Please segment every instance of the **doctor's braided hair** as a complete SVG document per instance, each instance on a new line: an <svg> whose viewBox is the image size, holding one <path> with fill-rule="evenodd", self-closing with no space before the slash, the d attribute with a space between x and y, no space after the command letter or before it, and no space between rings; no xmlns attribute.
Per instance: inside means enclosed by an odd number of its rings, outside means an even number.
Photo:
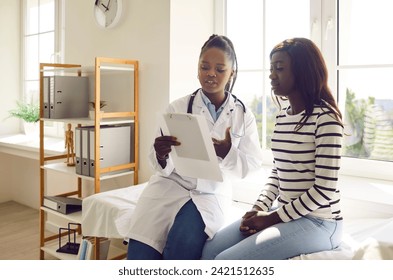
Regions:
<svg viewBox="0 0 393 280"><path fill-rule="evenodd" d="M209 38L204 44L201 49L200 57L201 57L203 53L207 50L211 48L217 48L225 52L232 63L232 67L234 72L232 76L226 85L225 88L226 91L231 92L236 81L237 76L238 66L237 59L233 44L230 39L225 36L213 34Z"/></svg>

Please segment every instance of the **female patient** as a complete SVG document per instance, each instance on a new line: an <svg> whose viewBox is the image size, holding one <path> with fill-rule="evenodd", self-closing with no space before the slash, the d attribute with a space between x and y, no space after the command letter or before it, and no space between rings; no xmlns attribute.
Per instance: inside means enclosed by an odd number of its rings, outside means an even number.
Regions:
<svg viewBox="0 0 393 280"><path fill-rule="evenodd" d="M231 94L236 79L237 67L237 60L232 42L225 36L212 35L202 47L198 65L198 77L201 87L195 94L186 96L175 101L169 105L166 112L173 112L190 113L202 115L206 118L224 180L220 182L181 176L177 173L170 156L172 146L181 145L174 136L158 136L155 141L150 154L150 161L157 172L150 180L142 194L135 209L129 232L128 259L200 259L203 247L207 238L211 238L223 224L225 207L230 202L231 194L231 186L230 182L233 177L242 178L250 171L259 168L261 163L261 153L256 123L253 113Z"/></svg>
<svg viewBox="0 0 393 280"><path fill-rule="evenodd" d="M312 41L302 38L287 39L273 48L270 54L271 66L270 76L272 89L279 104L279 99L288 99L289 105L278 113L272 140L272 150L274 157L274 166L262 192L251 211L247 212L240 220L217 233L213 240L206 242L202 259L287 259L298 255L333 249L340 244L342 232L342 218L340 214L340 193L337 186L343 128L341 121L341 114L327 85L327 70L321 53ZM278 205L271 208L275 201Z"/></svg>

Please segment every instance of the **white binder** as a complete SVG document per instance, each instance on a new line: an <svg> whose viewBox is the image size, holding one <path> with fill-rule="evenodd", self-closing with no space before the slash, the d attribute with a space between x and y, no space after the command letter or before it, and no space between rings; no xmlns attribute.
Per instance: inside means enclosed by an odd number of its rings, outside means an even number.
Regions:
<svg viewBox="0 0 393 280"><path fill-rule="evenodd" d="M100 142L99 146L100 150L99 158L100 162L100 168L102 168L125 164L134 162L134 123L129 124L100 126ZM89 164L89 176L94 177L94 171L96 167L95 158L95 138L94 140L95 132L94 127L89 129L88 151Z"/></svg>
<svg viewBox="0 0 393 280"><path fill-rule="evenodd" d="M72 76L52 76L48 77L44 77L44 97L49 103L49 118L54 119L88 117L88 104L89 100L88 81L88 77ZM49 86L45 87L46 82Z"/></svg>

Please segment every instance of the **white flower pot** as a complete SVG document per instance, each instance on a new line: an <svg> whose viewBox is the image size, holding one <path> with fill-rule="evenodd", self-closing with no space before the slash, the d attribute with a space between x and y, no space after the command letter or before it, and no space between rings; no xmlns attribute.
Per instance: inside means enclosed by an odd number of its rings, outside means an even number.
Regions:
<svg viewBox="0 0 393 280"><path fill-rule="evenodd" d="M35 123L27 122L23 122L24 130L25 135L30 138L33 139L39 139L39 122L33 122Z"/></svg>
<svg viewBox="0 0 393 280"><path fill-rule="evenodd" d="M94 110L90 110L89 113L89 118L93 120L94 120L95 112ZM100 111L100 115L102 115L104 112L105 111Z"/></svg>

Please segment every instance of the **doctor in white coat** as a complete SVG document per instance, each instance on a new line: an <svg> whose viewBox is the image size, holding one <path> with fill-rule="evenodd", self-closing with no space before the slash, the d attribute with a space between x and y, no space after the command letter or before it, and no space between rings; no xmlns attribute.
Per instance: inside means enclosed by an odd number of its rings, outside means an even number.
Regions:
<svg viewBox="0 0 393 280"><path fill-rule="evenodd" d="M219 228L223 225L226 208L231 204L232 184L233 180L243 178L249 173L260 168L262 159L258 133L254 115L241 101L231 94L232 88L236 80L237 68L236 56L232 42L225 36L212 35L205 43L202 48L198 65L198 77L202 88L192 94L179 99L169 105L166 112L176 112L198 114L202 115L206 118L219 163L223 178L223 183L204 179L185 177L178 174L170 156L172 146L181 145L175 137L157 135L149 156L150 161L156 172L150 179L139 199L133 214L128 233L129 240L127 259L199 259L205 242L208 238L212 238Z"/></svg>

